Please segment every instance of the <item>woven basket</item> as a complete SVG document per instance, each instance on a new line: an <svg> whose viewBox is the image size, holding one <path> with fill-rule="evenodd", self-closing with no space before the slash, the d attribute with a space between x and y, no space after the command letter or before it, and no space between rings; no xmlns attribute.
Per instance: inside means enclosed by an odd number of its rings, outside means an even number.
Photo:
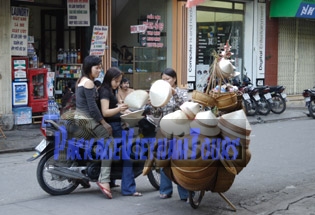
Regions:
<svg viewBox="0 0 315 215"><path fill-rule="evenodd" d="M213 96L216 97L217 106L219 110L224 111L233 111L237 108L238 104L237 98L237 94L233 92L229 92L227 93L213 93Z"/></svg>
<svg viewBox="0 0 315 215"><path fill-rule="evenodd" d="M211 96L207 93L203 93L199 91L194 90L192 94L192 99L193 101L198 103L206 107L212 107L216 106L216 100Z"/></svg>
<svg viewBox="0 0 315 215"><path fill-rule="evenodd" d="M234 181L235 177L235 175L230 173L222 166L223 167L218 167L217 175L215 184L213 188L213 189L210 190L213 192L226 192L232 185Z"/></svg>

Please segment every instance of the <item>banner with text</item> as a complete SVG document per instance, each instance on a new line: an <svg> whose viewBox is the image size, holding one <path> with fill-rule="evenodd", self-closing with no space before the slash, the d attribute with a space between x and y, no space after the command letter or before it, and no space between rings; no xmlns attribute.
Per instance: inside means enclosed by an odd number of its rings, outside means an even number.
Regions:
<svg viewBox="0 0 315 215"><path fill-rule="evenodd" d="M90 7L89 0L67 0L68 27L69 26L90 26Z"/></svg>
<svg viewBox="0 0 315 215"><path fill-rule="evenodd" d="M94 26L93 28L93 32L91 41L90 54L91 55L103 56L107 45L108 30L108 26Z"/></svg>
<svg viewBox="0 0 315 215"><path fill-rule="evenodd" d="M27 8L15 7L11 7L11 36L11 55L18 56L27 56L28 35L29 15L29 9Z"/></svg>

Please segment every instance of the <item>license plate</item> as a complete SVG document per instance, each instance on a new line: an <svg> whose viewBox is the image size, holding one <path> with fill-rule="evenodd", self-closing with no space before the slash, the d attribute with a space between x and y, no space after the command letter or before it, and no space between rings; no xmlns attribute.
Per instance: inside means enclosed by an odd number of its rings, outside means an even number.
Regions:
<svg viewBox="0 0 315 215"><path fill-rule="evenodd" d="M258 93L257 92L254 96L254 99L257 101L261 100L260 99L260 97Z"/></svg>
<svg viewBox="0 0 315 215"><path fill-rule="evenodd" d="M250 97L248 93L244 93L243 96L244 99L246 100L250 100Z"/></svg>
<svg viewBox="0 0 315 215"><path fill-rule="evenodd" d="M44 138L35 148L36 151L41 152L46 148L47 144L46 145L46 141Z"/></svg>
<svg viewBox="0 0 315 215"><path fill-rule="evenodd" d="M284 93L281 93L282 98L286 98L288 96Z"/></svg>
<svg viewBox="0 0 315 215"><path fill-rule="evenodd" d="M264 94L265 99L267 100L271 99L271 94L269 93L265 93L267 94Z"/></svg>
<svg viewBox="0 0 315 215"><path fill-rule="evenodd" d="M305 102L310 102L311 98L310 97L306 97L305 100Z"/></svg>

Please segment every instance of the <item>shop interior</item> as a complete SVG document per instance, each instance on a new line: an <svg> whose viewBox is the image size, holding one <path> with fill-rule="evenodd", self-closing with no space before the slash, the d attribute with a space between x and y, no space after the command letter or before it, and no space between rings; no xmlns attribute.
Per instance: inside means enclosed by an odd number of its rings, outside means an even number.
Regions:
<svg viewBox="0 0 315 215"><path fill-rule="evenodd" d="M106 47L111 50L112 66L118 66L125 74L131 83L130 87L137 89L148 89L153 81L160 78L160 72L171 65L172 22L171 17L171 1L165 0L112 0L111 44ZM63 0L48 1L43 0L27 1L11 0L11 6L30 8L28 34L34 39L30 42L33 49L28 56L29 68L36 67L43 68L55 73L53 79L53 90L51 94L47 93L47 98L53 96L59 104L66 85L70 81L75 81L80 76L84 57L89 55L93 30L92 26L97 25L97 0L90 0L90 27L74 26L68 26L67 1ZM216 1L206 1L197 7L197 42L196 65L197 69L196 76L195 90L204 86L205 77L208 73L212 51L220 51L228 39L233 48L235 65L240 72L242 67L242 40L244 13L245 7L243 3ZM146 25L146 31L142 33L141 28L132 28L132 26ZM33 57L36 53L39 62L34 64ZM36 93L42 95L46 93Z"/></svg>

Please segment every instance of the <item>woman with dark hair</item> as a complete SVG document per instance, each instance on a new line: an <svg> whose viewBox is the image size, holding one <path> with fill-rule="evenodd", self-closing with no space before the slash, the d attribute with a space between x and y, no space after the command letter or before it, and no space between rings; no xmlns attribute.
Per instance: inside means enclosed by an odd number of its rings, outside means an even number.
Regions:
<svg viewBox="0 0 315 215"><path fill-rule="evenodd" d="M152 108L151 106L150 110L151 114L155 117L160 118L164 116L177 110L180 110L180 106L186 101L188 101L188 94L186 89L181 89L177 87L177 75L174 69L170 68L166 68L161 74L161 79L168 82L171 85L172 89L172 96L168 103L164 106L160 108ZM173 186L172 182L165 174L163 170L163 168L161 168L160 175L161 173L160 184L160 198L162 199L171 198L172 196L173 190ZM186 201L188 197L188 191L179 185L177 186L179 195L181 200Z"/></svg>
<svg viewBox="0 0 315 215"><path fill-rule="evenodd" d="M112 130L111 126L104 120L102 115L97 105L96 99L97 95L96 88L94 84L94 79L98 77L102 69L102 61L99 57L90 55L85 58L83 64L83 69L81 77L77 80L76 97L76 111L75 118L80 119L88 119L90 123L87 123L88 129L92 130L98 139L102 138L106 139L111 138ZM111 199L112 195L110 189L110 183L111 160L102 160L102 165L99 177L97 184L105 196Z"/></svg>
<svg viewBox="0 0 315 215"><path fill-rule="evenodd" d="M117 89L121 82L123 74L117 67L112 67L107 70L105 75L101 86L99 89L99 93L100 107L102 114L104 118L112 127L113 133L114 138L122 138L122 126L120 117L122 113L128 109L128 105L123 103L119 105L116 95ZM122 195L131 196L142 196L142 194L136 191L136 186L133 171L133 166L131 160L123 160L123 167L122 174L121 189Z"/></svg>

